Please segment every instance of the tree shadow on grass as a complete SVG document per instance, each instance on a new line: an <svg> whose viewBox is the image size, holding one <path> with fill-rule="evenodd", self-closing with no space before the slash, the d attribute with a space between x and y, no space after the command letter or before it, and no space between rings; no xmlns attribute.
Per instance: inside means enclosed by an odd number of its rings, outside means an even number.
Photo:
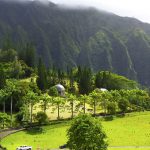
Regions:
<svg viewBox="0 0 150 150"><path fill-rule="evenodd" d="M125 117L125 113L119 113L121 114L117 114L116 117L119 118L124 118Z"/></svg>
<svg viewBox="0 0 150 150"><path fill-rule="evenodd" d="M45 132L43 128L38 126L34 127L31 127L26 130L26 133L31 135L35 135L42 134Z"/></svg>
<svg viewBox="0 0 150 150"><path fill-rule="evenodd" d="M115 120L113 119L117 117L118 118L124 118L125 117L125 113L121 113L119 114L114 115L116 116L110 115L108 115L104 117L105 122L106 121L110 121Z"/></svg>
<svg viewBox="0 0 150 150"><path fill-rule="evenodd" d="M110 115L112 116L108 116L104 117L104 120L107 121L112 121L114 118L114 116Z"/></svg>

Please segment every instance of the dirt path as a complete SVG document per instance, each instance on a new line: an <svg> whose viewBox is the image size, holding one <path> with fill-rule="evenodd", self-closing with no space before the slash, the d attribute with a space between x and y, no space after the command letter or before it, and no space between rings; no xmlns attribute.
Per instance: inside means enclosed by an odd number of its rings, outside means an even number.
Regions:
<svg viewBox="0 0 150 150"><path fill-rule="evenodd" d="M0 140L9 135L20 131L25 130L25 128L16 128L14 129L10 129L4 130L0 132Z"/></svg>

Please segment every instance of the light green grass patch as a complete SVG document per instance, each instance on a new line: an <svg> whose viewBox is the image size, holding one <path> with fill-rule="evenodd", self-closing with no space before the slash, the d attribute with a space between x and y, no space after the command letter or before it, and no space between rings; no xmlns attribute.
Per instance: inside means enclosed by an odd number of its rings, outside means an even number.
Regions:
<svg viewBox="0 0 150 150"><path fill-rule="evenodd" d="M139 113L131 113L130 115L123 118L117 118L112 121L102 121L102 124L105 131L108 137L108 141L110 146L150 146L150 112L143 112ZM52 148L57 148L61 145L66 143L67 139L66 135L66 131L69 127L70 126L66 123L62 123L64 124L51 125L43 127L44 131L42 133L32 134L26 131L22 131L4 138L1 142L3 146L7 147L8 150L15 150L15 148L21 145L31 145L35 149L38 147L45 149ZM132 150L150 150L150 148L132 148ZM123 148L109 148L109 150L122 150ZM124 148L126 150L131 150L131 148Z"/></svg>
<svg viewBox="0 0 150 150"><path fill-rule="evenodd" d="M150 112L145 112L143 113L133 113L123 118L118 118L112 121L106 121L102 123L106 133L108 137L109 144L112 146L143 146L145 145L150 146Z"/></svg>
<svg viewBox="0 0 150 150"><path fill-rule="evenodd" d="M16 150L16 147L18 147L22 145L25 145L32 146L34 150L35 149L39 147L42 148L47 148L45 149L52 148L58 148L58 146L63 145L66 141L66 131L68 127L67 124L58 124L60 125L56 125L46 126L44 127L42 133L34 133L26 131L22 131L11 135L7 137L2 140L2 145L6 147L7 147L8 150Z"/></svg>

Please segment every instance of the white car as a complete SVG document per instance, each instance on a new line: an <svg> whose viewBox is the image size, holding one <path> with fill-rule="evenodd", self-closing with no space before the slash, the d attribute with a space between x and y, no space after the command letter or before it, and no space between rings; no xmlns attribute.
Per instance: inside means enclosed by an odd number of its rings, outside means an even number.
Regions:
<svg viewBox="0 0 150 150"><path fill-rule="evenodd" d="M32 150L32 147L30 146L21 146L17 148L15 149L17 150Z"/></svg>

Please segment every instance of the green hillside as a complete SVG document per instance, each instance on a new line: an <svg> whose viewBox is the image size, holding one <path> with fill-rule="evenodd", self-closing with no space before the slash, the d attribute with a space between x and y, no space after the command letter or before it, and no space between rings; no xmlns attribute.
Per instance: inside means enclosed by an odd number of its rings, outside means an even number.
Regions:
<svg viewBox="0 0 150 150"><path fill-rule="evenodd" d="M112 121L102 121L102 124L105 131L107 135L108 139L109 146L108 150L118 149L119 150L126 149L130 149L126 147L123 146L138 146L131 149L133 150L139 149L142 150L150 150L150 148L148 147L143 148L140 146L146 146L150 145L150 138L149 134L150 130L149 126L150 117L150 113L148 112L144 112L139 113L133 113L123 118L117 118ZM63 124L51 125L43 127L43 131L42 133L38 133L30 131L22 131L11 135L3 139L1 143L4 146L8 148L8 150L15 150L16 147L24 144L28 145L32 145L34 149L38 148L38 147L46 149L51 148L57 148L65 143L66 143L67 139L66 135L66 131L69 127L69 123L61 123ZM121 146L121 148L113 148L113 146Z"/></svg>
<svg viewBox="0 0 150 150"><path fill-rule="evenodd" d="M38 1L30 1L22 3L14 2L8 2L1 0L0 3L0 48L15 48L20 54L23 60L24 48L27 43L31 43L35 46L36 52L36 63L40 55L42 57L47 67L54 66L61 69L65 69L68 67L74 67L80 65L90 66L94 71L101 70L109 70L121 75L123 75L132 79L136 79L144 85L150 85L149 74L150 39L150 25L141 22L132 18L125 18L109 13L91 8L76 8L72 9L68 8L63 8L52 3L48 5L44 5Z"/></svg>

